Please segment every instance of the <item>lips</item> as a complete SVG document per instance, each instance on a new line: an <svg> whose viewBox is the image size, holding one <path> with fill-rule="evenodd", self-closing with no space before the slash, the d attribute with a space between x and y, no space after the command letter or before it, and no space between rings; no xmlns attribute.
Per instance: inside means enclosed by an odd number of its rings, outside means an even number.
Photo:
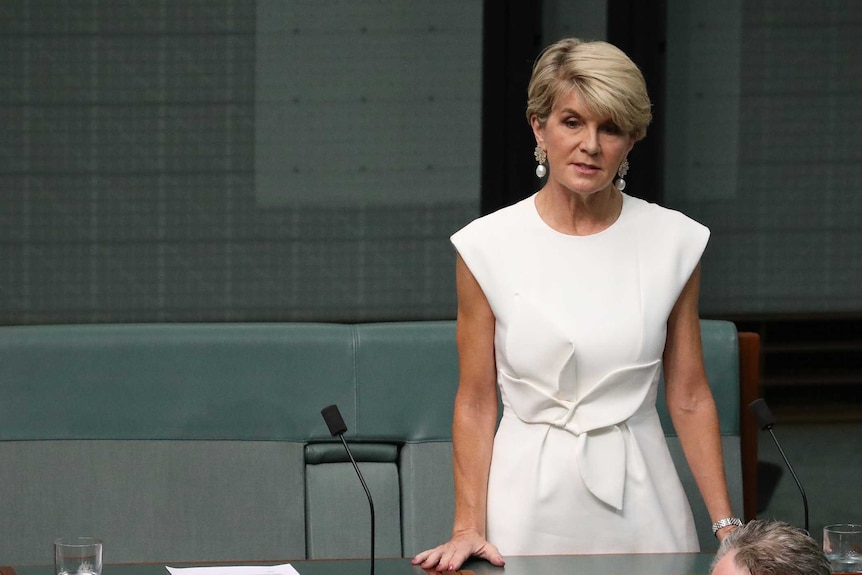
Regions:
<svg viewBox="0 0 862 575"><path fill-rule="evenodd" d="M601 168L595 165L582 163L576 163L578 162L572 164L579 172L587 174L592 174L598 172Z"/></svg>

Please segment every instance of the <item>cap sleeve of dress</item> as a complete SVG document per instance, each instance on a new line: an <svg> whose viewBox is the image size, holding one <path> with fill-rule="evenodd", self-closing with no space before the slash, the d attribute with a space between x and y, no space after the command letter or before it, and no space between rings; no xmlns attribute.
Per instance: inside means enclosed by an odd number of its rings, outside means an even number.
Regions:
<svg viewBox="0 0 862 575"><path fill-rule="evenodd" d="M692 219L677 212L682 221L680 222L681 240L679 246L679 251L678 268L679 278L684 284L688 281L702 257L710 237L710 231L707 227Z"/></svg>
<svg viewBox="0 0 862 575"><path fill-rule="evenodd" d="M495 258L499 259L501 251L505 251L508 242L504 232L501 236L501 231L506 229L504 222L507 215L506 210L502 210L495 213L476 219L451 236L450 241L487 296L491 295L487 292L494 284L494 274L499 272L498 268L495 273L495 265L499 266L499 262L495 262Z"/></svg>

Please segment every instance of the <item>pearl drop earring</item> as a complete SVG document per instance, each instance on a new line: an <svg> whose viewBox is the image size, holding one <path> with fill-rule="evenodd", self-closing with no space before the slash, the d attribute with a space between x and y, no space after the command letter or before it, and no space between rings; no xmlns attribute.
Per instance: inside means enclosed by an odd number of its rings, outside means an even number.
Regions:
<svg viewBox="0 0 862 575"><path fill-rule="evenodd" d="M625 189L626 185L624 178L627 173L629 169L629 163L626 157L619 167L617 174L618 178L614 185L619 191L623 191Z"/></svg>
<svg viewBox="0 0 862 575"><path fill-rule="evenodd" d="M547 173L547 170L544 164L547 160L547 156L545 150L541 146L537 145L534 151L534 156L538 164L535 171L537 177L540 178L544 177Z"/></svg>

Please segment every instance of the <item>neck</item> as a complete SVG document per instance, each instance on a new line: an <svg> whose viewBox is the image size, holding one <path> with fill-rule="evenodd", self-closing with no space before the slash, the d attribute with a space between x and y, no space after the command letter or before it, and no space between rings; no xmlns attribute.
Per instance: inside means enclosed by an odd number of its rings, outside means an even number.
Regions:
<svg viewBox="0 0 862 575"><path fill-rule="evenodd" d="M571 235L590 235L601 232L611 226L618 218L621 212L623 200L622 193L612 185L597 192L586 195L577 194L567 190L555 191L546 186L536 196L536 207L543 220L556 231Z"/></svg>

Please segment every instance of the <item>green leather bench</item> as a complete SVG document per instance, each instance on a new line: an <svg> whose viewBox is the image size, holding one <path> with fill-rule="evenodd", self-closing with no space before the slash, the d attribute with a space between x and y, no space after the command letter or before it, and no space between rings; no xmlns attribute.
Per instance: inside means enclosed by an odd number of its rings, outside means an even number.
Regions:
<svg viewBox="0 0 862 575"><path fill-rule="evenodd" d="M328 404L337 404L349 428L346 435L372 492L377 517L376 556L407 556L449 537L453 510L450 428L458 372L454 321L346 325L305 323L0 326L0 562L17 565L51 562L51 540L64 534L93 535L106 539L105 562L237 561L366 556L370 548L367 499L340 442L332 439L319 411ZM742 510L737 332L730 322L702 321L706 364L719 406L728 472L736 506ZM708 522L684 462L679 470L690 493L706 550L714 546ZM674 457L683 462L675 436L668 437Z"/></svg>

